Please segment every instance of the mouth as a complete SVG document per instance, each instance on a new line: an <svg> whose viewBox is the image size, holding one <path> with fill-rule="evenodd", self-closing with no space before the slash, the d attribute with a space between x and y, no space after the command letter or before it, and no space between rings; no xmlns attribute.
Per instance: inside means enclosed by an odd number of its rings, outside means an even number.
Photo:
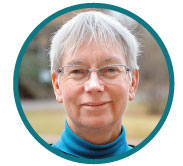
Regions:
<svg viewBox="0 0 183 166"><path fill-rule="evenodd" d="M109 101L103 101L99 102L87 102L80 105L82 106L95 107L100 107L108 104L109 103L111 102Z"/></svg>

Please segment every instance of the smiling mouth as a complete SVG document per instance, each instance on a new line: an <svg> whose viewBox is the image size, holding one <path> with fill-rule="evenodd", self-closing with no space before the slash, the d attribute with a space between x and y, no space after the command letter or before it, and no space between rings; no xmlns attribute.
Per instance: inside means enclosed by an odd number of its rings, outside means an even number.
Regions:
<svg viewBox="0 0 183 166"><path fill-rule="evenodd" d="M107 102L88 102L81 105L82 106L96 107L99 107L107 104L111 102L109 101L105 101Z"/></svg>

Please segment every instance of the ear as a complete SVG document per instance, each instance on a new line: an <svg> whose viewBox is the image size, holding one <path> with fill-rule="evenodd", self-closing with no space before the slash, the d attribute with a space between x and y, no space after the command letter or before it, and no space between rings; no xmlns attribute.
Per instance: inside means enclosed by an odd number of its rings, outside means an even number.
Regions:
<svg viewBox="0 0 183 166"><path fill-rule="evenodd" d="M131 74L131 79L132 79L130 84L129 93L129 100L132 101L135 97L136 91L138 87L139 79L139 71L138 70L134 70Z"/></svg>
<svg viewBox="0 0 183 166"><path fill-rule="evenodd" d="M57 102L62 103L63 102L63 98L62 93L58 80L58 76L54 71L51 75L52 79L52 83L53 87Z"/></svg>

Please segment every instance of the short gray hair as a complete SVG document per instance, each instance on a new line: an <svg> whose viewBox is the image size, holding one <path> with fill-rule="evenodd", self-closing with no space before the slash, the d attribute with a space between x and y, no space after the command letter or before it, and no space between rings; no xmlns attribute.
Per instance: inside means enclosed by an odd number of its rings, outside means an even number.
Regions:
<svg viewBox="0 0 183 166"><path fill-rule="evenodd" d="M74 54L86 39L89 39L89 43L93 38L96 42L100 42L103 45L107 45L116 44L122 48L125 54L127 62L127 65L133 69L139 69L137 62L137 57L139 53L139 45L134 35L115 18L101 12L95 11L90 11L86 12L83 12L77 15L70 20L61 27L54 35L51 41L50 52L51 71L56 73L61 64L61 60L64 54Z"/></svg>

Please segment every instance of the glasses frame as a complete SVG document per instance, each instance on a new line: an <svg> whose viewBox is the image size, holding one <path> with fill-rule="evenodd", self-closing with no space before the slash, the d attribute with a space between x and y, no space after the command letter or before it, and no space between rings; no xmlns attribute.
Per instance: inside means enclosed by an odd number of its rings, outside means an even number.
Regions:
<svg viewBox="0 0 183 166"><path fill-rule="evenodd" d="M105 65L101 66L98 68L88 68L87 66L83 65L67 65L63 66L57 70L58 74L61 75L59 74L64 74L64 68L69 67L77 67L81 66L86 68L88 70L88 74L87 77L89 78L91 74L92 71L96 71L98 76L99 76L100 78L101 74L100 70L106 67L115 66L121 66L125 68L126 74L130 74L129 75L131 81L131 74L129 73L133 70L129 67L121 64L108 64L110 65Z"/></svg>

